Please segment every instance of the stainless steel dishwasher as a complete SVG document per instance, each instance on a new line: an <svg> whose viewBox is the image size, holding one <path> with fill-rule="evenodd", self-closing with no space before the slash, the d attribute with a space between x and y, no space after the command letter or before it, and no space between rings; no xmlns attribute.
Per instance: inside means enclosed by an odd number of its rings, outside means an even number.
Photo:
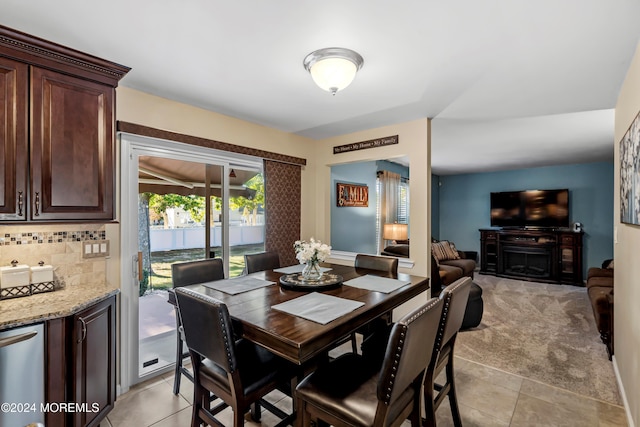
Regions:
<svg viewBox="0 0 640 427"><path fill-rule="evenodd" d="M45 386L44 369L44 332L43 323L16 328L0 332L0 427L22 427L31 424L44 423L44 415L41 411L41 406L44 402L44 390Z"/></svg>

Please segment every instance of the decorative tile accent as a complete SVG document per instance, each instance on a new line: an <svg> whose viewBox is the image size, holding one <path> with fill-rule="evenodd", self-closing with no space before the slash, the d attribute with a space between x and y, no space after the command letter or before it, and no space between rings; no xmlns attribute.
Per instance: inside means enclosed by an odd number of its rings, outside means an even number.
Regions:
<svg viewBox="0 0 640 427"><path fill-rule="evenodd" d="M40 244L55 243L78 242L93 240L106 240L106 230L77 230L75 231L38 232L6 233L0 238L0 245L11 245Z"/></svg>

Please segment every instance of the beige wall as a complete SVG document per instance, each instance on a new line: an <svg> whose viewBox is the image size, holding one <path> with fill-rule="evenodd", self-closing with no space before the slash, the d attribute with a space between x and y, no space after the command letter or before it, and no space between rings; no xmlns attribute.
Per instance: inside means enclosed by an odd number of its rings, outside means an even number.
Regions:
<svg viewBox="0 0 640 427"><path fill-rule="evenodd" d="M367 130L328 139L318 142L315 149L316 167L316 187L314 193L317 208L314 236L326 242L330 242L330 233L331 225L330 210L331 178L330 173L333 165L406 156L410 162L410 254L415 263L412 269L399 269L413 275L430 276L430 239L431 231L430 208L431 187L430 158L430 136L431 120L425 119ZM345 153L333 154L333 146L370 140L393 135L398 135L399 144L382 147L362 150ZM405 304L394 311L394 320L425 302L428 295L427 293Z"/></svg>
<svg viewBox="0 0 640 427"><path fill-rule="evenodd" d="M303 194L308 194L313 186L314 177L313 140L234 118L124 87L118 87L117 92L116 118L120 120L165 130L278 153L286 154L307 159L307 165L302 168L302 182ZM302 234L310 233L313 228L313 218L314 206L309 204L310 200L302 198Z"/></svg>
<svg viewBox="0 0 640 427"><path fill-rule="evenodd" d="M429 202L430 198L430 123L429 118L353 133L319 141L316 145L316 174L315 205L318 206L314 235L323 241L330 242L330 222L331 166L339 164L403 157L409 158L410 182L410 254L416 265L408 273L425 276L429 274L430 260L428 254L431 231ZM333 146L369 140L398 134L399 144L338 154L333 154Z"/></svg>
<svg viewBox="0 0 640 427"><path fill-rule="evenodd" d="M639 44L619 96L615 111L615 166L614 203L614 235L618 237L614 245L615 269L615 309L614 328L615 360L624 391L628 412L631 416L630 425L640 426L640 264L637 257L640 252L640 227L620 223L620 198L619 143L640 109L640 44Z"/></svg>

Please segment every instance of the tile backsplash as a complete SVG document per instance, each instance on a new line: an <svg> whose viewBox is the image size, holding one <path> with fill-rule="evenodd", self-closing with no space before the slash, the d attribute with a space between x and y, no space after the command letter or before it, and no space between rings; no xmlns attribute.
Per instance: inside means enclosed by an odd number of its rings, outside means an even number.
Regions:
<svg viewBox="0 0 640 427"><path fill-rule="evenodd" d="M0 266L10 265L12 260L17 260L21 264L36 266L40 261L53 266L55 279L62 286L72 286L80 284L103 284L106 280L106 258L93 258L83 259L82 254L82 243L89 240L105 240L105 225L99 224L57 224L55 225L37 225L33 226L21 225L0 226Z"/></svg>

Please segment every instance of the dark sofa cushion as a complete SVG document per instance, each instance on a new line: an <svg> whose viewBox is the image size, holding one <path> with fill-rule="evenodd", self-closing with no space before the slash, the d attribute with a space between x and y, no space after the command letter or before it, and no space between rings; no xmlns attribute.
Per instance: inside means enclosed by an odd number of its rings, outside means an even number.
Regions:
<svg viewBox="0 0 640 427"><path fill-rule="evenodd" d="M404 257L409 258L409 244L394 244L396 245L391 245L384 248L384 250L380 253L383 255L400 257Z"/></svg>
<svg viewBox="0 0 640 427"><path fill-rule="evenodd" d="M613 278L614 273L613 269L606 268L602 268L592 267L588 269L587 278L588 280L593 277L608 277Z"/></svg>
<svg viewBox="0 0 640 427"><path fill-rule="evenodd" d="M587 288L598 287L603 287L607 288L612 289L614 281L613 276L609 277L593 276L587 280L587 285L586 283Z"/></svg>
<svg viewBox="0 0 640 427"><path fill-rule="evenodd" d="M450 265L440 264L439 269L439 276L441 280L442 287L445 287L452 283L463 276L463 269L454 265Z"/></svg>
<svg viewBox="0 0 640 427"><path fill-rule="evenodd" d="M459 268L462 272L462 276L466 276L473 277L473 273L475 269L476 265L475 261L471 259L456 259L452 260L440 261L440 267L447 266L451 266Z"/></svg>

